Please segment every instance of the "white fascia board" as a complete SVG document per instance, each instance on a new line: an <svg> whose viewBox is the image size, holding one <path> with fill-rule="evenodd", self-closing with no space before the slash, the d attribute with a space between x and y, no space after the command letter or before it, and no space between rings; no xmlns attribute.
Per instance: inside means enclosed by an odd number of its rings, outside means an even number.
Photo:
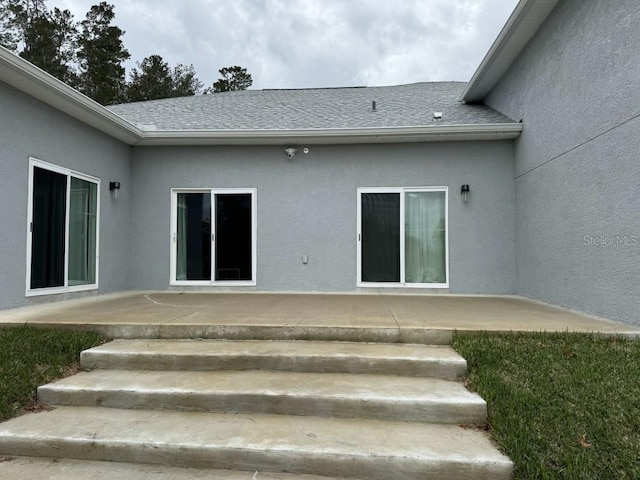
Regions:
<svg viewBox="0 0 640 480"><path fill-rule="evenodd" d="M15 54L0 46L0 80L25 93L97 129L130 145L141 139L142 131L138 128L93 100L80 93L76 90Z"/></svg>
<svg viewBox="0 0 640 480"><path fill-rule="evenodd" d="M498 123L500 124L417 126L401 127L314 129L280 130L197 130L172 131L162 130L144 132L143 139L136 144L137 146L168 145L281 145L285 143L292 144L337 144L384 143L477 140L504 140L516 138L522 131L522 123Z"/></svg>
<svg viewBox="0 0 640 480"><path fill-rule="evenodd" d="M560 0L521 0L517 5L496 39L461 95L460 100L469 103L481 102L501 78L528 43Z"/></svg>

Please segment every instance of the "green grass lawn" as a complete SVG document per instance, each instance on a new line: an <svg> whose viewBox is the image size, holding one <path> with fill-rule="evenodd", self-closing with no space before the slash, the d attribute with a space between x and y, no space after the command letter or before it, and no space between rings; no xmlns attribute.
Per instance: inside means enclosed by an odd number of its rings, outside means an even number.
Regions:
<svg viewBox="0 0 640 480"><path fill-rule="evenodd" d="M19 326L20 327L0 328L0 422L25 412L25 410L36 408L36 387L76 372L79 368L79 353L85 349L103 343L106 339L97 333L62 330L48 330Z"/></svg>
<svg viewBox="0 0 640 480"><path fill-rule="evenodd" d="M541 334L485 334L477 336L457 334L452 345L468 362L467 385L487 400L489 430L499 446L515 463L514 479L640 479L640 341L567 333Z"/></svg>

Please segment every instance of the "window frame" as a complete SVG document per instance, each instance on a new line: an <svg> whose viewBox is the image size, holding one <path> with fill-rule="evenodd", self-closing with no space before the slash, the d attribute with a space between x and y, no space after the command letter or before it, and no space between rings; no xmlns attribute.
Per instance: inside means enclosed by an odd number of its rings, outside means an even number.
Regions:
<svg viewBox="0 0 640 480"><path fill-rule="evenodd" d="M257 285L257 188L178 188L171 188L171 212L169 245L170 243L170 271L169 286L199 287L244 287ZM211 262L211 267L212 276L211 280L176 280L177 266L177 209L178 193L196 193L211 194L212 203L212 230L215 224L214 217L215 194L250 194L252 214L251 224L252 230L252 280L215 280L214 270L215 266L215 252L214 243L212 239Z"/></svg>
<svg viewBox="0 0 640 480"><path fill-rule="evenodd" d="M56 165L33 157L29 157L28 188L28 197L26 231L26 273L25 296L29 297L95 290L99 289L100 216L100 188L101 182L100 178L89 175L67 168ZM65 234L64 271L64 286L31 288L32 248L34 177L35 167L66 176ZM71 178L75 178L96 184L96 244L95 267L95 283L90 284L69 286L69 234L70 214Z"/></svg>
<svg viewBox="0 0 640 480"><path fill-rule="evenodd" d="M449 191L448 186L424 186L420 187L357 187L357 221L356 244L357 255L356 288L399 288L422 289L444 289L449 288L450 282L449 257ZM442 283L406 283L405 248L405 194L411 192L445 192L445 269L446 281ZM362 282L362 275L362 197L362 193L398 193L400 198L400 282Z"/></svg>

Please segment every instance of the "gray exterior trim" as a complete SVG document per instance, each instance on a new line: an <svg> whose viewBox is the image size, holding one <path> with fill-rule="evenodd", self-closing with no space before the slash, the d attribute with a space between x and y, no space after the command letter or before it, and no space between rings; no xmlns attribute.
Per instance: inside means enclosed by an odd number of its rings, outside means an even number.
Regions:
<svg viewBox="0 0 640 480"><path fill-rule="evenodd" d="M482 102L487 95L502 77L538 30L549 14L555 7L559 0L521 0L508 20L464 90L460 98L464 102L471 103Z"/></svg>

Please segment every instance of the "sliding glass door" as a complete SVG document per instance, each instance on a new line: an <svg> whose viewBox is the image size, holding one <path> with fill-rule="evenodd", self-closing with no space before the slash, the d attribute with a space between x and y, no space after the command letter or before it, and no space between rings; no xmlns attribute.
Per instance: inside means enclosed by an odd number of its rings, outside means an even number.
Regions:
<svg viewBox="0 0 640 480"><path fill-rule="evenodd" d="M256 209L255 189L176 190L172 192L173 211L172 216L172 264L171 283L177 285L206 285L210 284L255 285Z"/></svg>
<svg viewBox="0 0 640 480"><path fill-rule="evenodd" d="M447 187L430 188L358 188L358 286L419 286L435 288L448 287L447 196Z"/></svg>
<svg viewBox="0 0 640 480"><path fill-rule="evenodd" d="M98 200L99 180L31 158L30 163L28 239L28 258L27 295L31 295L97 288L98 228Z"/></svg>

